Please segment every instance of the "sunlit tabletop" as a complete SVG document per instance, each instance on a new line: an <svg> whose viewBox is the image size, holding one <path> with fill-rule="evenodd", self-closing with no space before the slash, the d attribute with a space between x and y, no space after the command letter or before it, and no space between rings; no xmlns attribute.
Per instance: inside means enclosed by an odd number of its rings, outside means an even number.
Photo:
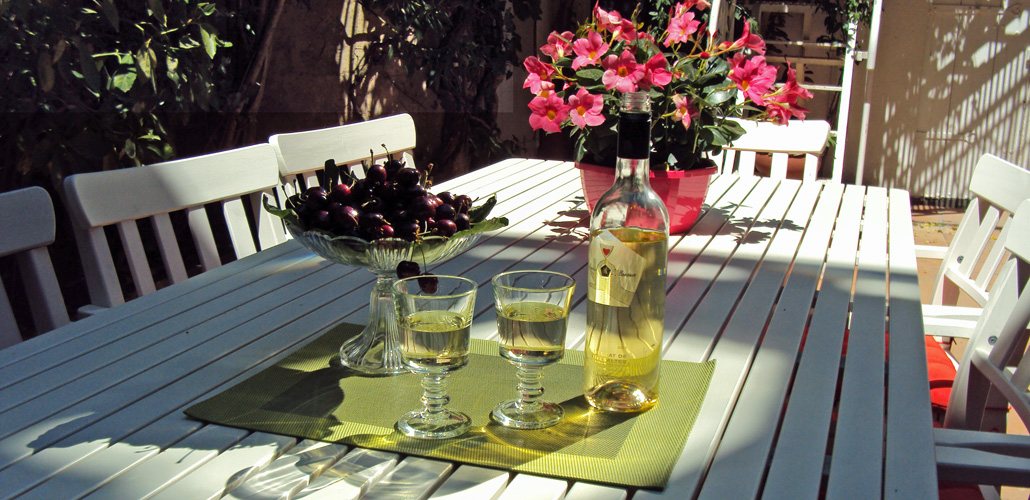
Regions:
<svg viewBox="0 0 1030 500"><path fill-rule="evenodd" d="M368 271L328 263L291 240L0 352L0 498L419 498L587 499L654 498L935 498L937 489L918 288L908 192L883 188L724 175L713 178L702 217L690 231L670 239L664 358L685 361L717 360L715 373L698 418L665 491L631 490L360 449L202 423L186 418L183 409L232 386L276 362L340 322L365 323L373 277ZM568 273L578 280L567 345L580 350L584 342L588 212L583 201L578 172L571 163L513 158L447 181L433 189L484 197L496 192L499 202L493 214L508 217L510 226L481 238L474 247L431 271L468 277L481 285L472 335L484 339L496 338L489 279L501 270L547 269Z"/></svg>

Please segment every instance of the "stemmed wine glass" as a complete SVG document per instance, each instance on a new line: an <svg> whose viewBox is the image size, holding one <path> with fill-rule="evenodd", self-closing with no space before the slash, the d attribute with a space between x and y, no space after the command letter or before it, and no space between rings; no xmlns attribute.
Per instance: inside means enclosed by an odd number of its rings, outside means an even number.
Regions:
<svg viewBox="0 0 1030 500"><path fill-rule="evenodd" d="M420 276L397 280L393 285L393 294L400 331L401 356L411 372L423 374L423 408L408 412L397 421L397 428L402 433L415 438L440 439L459 436L469 429L472 420L466 414L445 408L450 399L446 390L446 376L467 364L470 352L470 331L477 287L476 282L456 276Z"/></svg>
<svg viewBox="0 0 1030 500"><path fill-rule="evenodd" d="M513 271L496 275L492 280L499 336L499 353L517 367L519 398L501 403L494 408L492 415L501 425L521 429L539 429L557 424L565 413L559 404L540 400L544 391L541 381L543 368L560 360L564 353L569 307L575 284L574 279L564 274L548 271Z"/></svg>

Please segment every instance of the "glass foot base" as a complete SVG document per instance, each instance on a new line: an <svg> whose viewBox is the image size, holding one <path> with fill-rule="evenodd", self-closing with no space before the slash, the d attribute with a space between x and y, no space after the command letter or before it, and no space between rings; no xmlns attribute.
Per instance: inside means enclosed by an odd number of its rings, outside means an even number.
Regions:
<svg viewBox="0 0 1030 500"><path fill-rule="evenodd" d="M427 419L422 410L415 410L406 414L397 421L397 430L407 436L423 439L443 439L457 437L467 432L471 426L471 418L464 413L448 410Z"/></svg>
<svg viewBox="0 0 1030 500"><path fill-rule="evenodd" d="M521 429L538 429L552 426L560 422L564 414L562 407L556 403L544 402L535 403L532 408L520 406L518 399L501 403L495 407L492 413L493 418L500 424L506 427Z"/></svg>

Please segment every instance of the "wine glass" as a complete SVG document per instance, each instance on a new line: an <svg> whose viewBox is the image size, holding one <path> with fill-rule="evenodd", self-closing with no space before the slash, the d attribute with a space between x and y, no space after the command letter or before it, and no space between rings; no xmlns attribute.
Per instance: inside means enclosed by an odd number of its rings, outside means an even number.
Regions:
<svg viewBox="0 0 1030 500"><path fill-rule="evenodd" d="M519 398L501 403L491 412L495 420L504 426L521 429L539 429L557 424L565 413L559 404L540 400L544 391L541 381L543 368L560 360L564 353L569 307L575 284L574 279L564 274L548 271L514 271L496 275L492 280L499 336L499 353L517 367Z"/></svg>
<svg viewBox="0 0 1030 500"><path fill-rule="evenodd" d="M335 263L365 268L375 274L376 281L369 300L369 317L364 330L344 343L340 349L341 364L349 368L370 375L394 375L408 371L402 358L398 339L399 335L392 295L392 286L396 279L396 269L399 262L407 260L427 265L446 260L464 251L478 239L479 235L466 233L449 238L438 236L428 236L415 243L398 238L384 238L369 242L357 237L343 236L334 237L322 231L306 231L288 221L286 225L291 236L318 255Z"/></svg>
<svg viewBox="0 0 1030 500"><path fill-rule="evenodd" d="M468 415L445 408L450 399L446 391L446 378L449 373L462 367L468 362L470 350L470 330L477 286L474 281L454 276L419 276L397 280L392 286L397 319L400 327L401 356L411 372L423 374L423 408L411 411L401 417L397 423L398 430L405 435L418 438L439 439L459 436L469 429L472 420Z"/></svg>

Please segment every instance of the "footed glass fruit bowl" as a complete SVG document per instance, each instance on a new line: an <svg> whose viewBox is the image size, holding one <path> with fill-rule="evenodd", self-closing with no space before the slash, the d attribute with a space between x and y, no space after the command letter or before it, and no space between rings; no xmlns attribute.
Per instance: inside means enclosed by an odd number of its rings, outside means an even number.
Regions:
<svg viewBox="0 0 1030 500"><path fill-rule="evenodd" d="M480 236L481 232L466 231L447 238L440 236L427 236L416 242L395 238L383 238L371 241L349 236L334 236L322 231L305 231L291 221L286 221L286 226L292 237L316 254L334 263L365 268L372 272L377 279L370 297L369 321L361 334L345 342L340 349L340 357L343 365L360 372L372 375L390 375L408 372L401 355L399 339L400 334L392 297L391 287L397 279L396 268L401 261L413 261L426 266L449 259L470 247Z"/></svg>

